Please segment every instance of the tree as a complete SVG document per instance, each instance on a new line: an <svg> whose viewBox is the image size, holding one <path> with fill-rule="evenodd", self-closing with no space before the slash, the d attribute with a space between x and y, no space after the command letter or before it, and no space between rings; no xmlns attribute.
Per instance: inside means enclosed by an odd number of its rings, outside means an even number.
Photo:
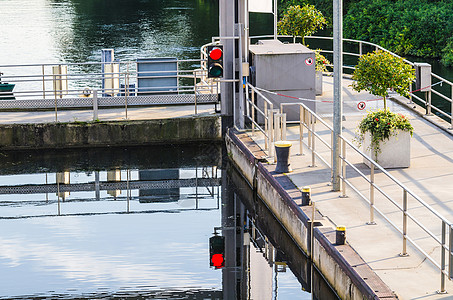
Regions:
<svg viewBox="0 0 453 300"><path fill-rule="evenodd" d="M353 74L352 78L355 82L352 84L352 88L358 92L365 90L376 96L380 96L383 97L384 103L384 110L387 110L386 101L386 97L389 89L391 89L403 96L409 96L409 86L415 78L415 70L401 58L384 51L379 50L361 56Z"/></svg>
<svg viewBox="0 0 453 300"><path fill-rule="evenodd" d="M298 5L293 6L289 6L285 12L282 18L278 23L278 30L279 34L287 35L291 35L293 38L294 43L297 36L302 36L302 43L305 45L304 37L312 34L318 30L323 28L326 23L326 20L321 12L316 9L313 5L306 4L302 7Z"/></svg>

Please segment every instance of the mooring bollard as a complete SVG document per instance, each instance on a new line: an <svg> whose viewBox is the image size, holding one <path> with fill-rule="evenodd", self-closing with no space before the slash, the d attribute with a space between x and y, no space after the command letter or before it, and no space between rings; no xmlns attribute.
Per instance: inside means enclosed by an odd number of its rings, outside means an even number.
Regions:
<svg viewBox="0 0 453 300"><path fill-rule="evenodd" d="M311 205L311 188L307 186L302 188L302 199L301 204L302 206L306 206Z"/></svg>
<svg viewBox="0 0 453 300"><path fill-rule="evenodd" d="M346 228L343 226L337 226L336 229L336 245L343 245L345 244L346 236L346 231L345 233Z"/></svg>
<svg viewBox="0 0 453 300"><path fill-rule="evenodd" d="M277 160L277 163L275 171L277 173L288 173L292 171L289 162L289 158L290 148L292 145L292 143L287 141L277 141L279 142L275 142L275 148Z"/></svg>

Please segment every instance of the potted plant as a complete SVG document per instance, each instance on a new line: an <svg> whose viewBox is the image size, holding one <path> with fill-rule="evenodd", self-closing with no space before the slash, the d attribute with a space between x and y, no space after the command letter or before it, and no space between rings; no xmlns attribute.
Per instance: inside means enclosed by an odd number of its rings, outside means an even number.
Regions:
<svg viewBox="0 0 453 300"><path fill-rule="evenodd" d="M403 96L409 96L409 86L415 78L415 70L409 65L405 63L403 59L386 52L378 50L368 54L361 56L352 77L354 81L352 88L358 92L365 90L376 96L382 97L384 106L384 110L370 111L360 122L358 128L358 140L360 144L363 144L364 152L384 168L392 168L409 167L410 163L410 136L412 136L413 129L407 117L400 114L393 113L387 109L386 100L388 92L391 89ZM364 162L369 165L368 160L364 159Z"/></svg>
<svg viewBox="0 0 453 300"><path fill-rule="evenodd" d="M316 77L315 81L316 95L322 95L322 85L323 79L322 77L324 72L327 72L327 65L330 65L330 62L320 53L321 51L320 49L316 49L315 52L315 65Z"/></svg>

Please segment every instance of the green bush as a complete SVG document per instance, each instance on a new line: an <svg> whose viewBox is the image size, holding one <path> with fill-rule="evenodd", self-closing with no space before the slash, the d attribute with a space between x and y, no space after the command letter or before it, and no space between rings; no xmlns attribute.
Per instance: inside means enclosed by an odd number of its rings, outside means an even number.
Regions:
<svg viewBox="0 0 453 300"><path fill-rule="evenodd" d="M346 38L350 38L369 41L401 55L411 55L423 57L433 57L438 58L445 55L444 50L453 30L453 1L406 0L392 1L394 0L362 0L351 5L344 19L344 34Z"/></svg>
<svg viewBox="0 0 453 300"><path fill-rule="evenodd" d="M451 51L453 47L451 36L453 31L453 1L445 0L343 0L344 14L344 37L348 38L368 41L377 44L401 55L412 55L422 57L442 58L442 62L447 65L453 65L453 55ZM279 12L283 12L289 5L297 5L312 4L326 17L328 25L332 23L332 0L280 0Z"/></svg>

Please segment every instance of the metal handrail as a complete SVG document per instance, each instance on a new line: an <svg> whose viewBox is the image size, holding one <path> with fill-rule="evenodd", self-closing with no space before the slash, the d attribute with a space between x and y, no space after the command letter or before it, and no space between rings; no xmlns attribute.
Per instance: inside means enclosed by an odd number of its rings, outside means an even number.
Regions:
<svg viewBox="0 0 453 300"><path fill-rule="evenodd" d="M409 97L410 101L412 97L422 102L425 106L427 115L431 114L431 110L433 109L441 115L446 118L450 120L451 129L453 129L453 82L450 81L436 74L431 72L431 77L451 86L451 95L445 95L432 89L428 93L428 98L431 99L431 92L432 92L441 98L441 99L451 103L450 108L450 112L441 109L437 107L434 107L431 101L425 100L417 96L411 90ZM357 57L364 54L363 46L368 46L374 49L384 51L396 57L402 58L404 62L414 67L415 63L403 58L397 54L386 49L379 45L370 42L352 39L343 39L343 42L346 42L358 44L359 49L358 50L359 53L343 52L343 55ZM329 40L333 41L333 37L319 36L306 36L305 39L310 39ZM275 37L272 35L263 35L259 36L253 36L249 37L249 40L256 39L269 39ZM347 69L351 70L355 69L354 66L343 65L343 69ZM331 54L334 52L331 50L323 50L322 48L321 53L327 53ZM279 35L278 38L292 38L292 36L286 35ZM298 38L303 38L299 36Z"/></svg>
<svg viewBox="0 0 453 300"><path fill-rule="evenodd" d="M453 245L453 240L448 237L453 232L452 223L422 199L410 189L383 168L375 161L364 153L343 135L339 135L343 145L343 151L340 156L343 171L340 177L343 183L342 190L343 197L347 194L345 187L348 186L358 194L360 198L368 202L370 206L370 220L369 224L374 224L374 213L375 211L403 236L403 246L402 255L407 255L407 241L431 262L434 266L440 270L441 278L441 291L445 292L445 276L450 278L452 274L446 271L448 265L452 270L453 254L450 250ZM353 162L346 159L346 145L356 153L371 163L372 174L377 170L386 178L391 180L404 194L403 204L401 205L382 189L379 185L374 182L374 176L370 174L370 178L356 167ZM332 154L332 146L318 134L319 130L315 130L314 121L309 121L314 124L308 124L305 119L305 112L312 116L312 118L327 128L332 135L334 129L317 114L301 102L297 103L280 103L280 112L284 114L284 107L294 105L299 106L304 112L304 118L300 120L300 126L306 128L308 133L312 138L316 138L322 142ZM409 195L439 222L444 226L448 226L450 228L449 232L443 229L441 238L424 225L419 219L407 210L407 201ZM407 234L408 228L407 219L411 219L412 223L428 235L436 244L441 245L441 262L439 263L432 255L428 253L413 239ZM402 227L396 224L383 212L374 204L374 192L371 194L372 189L377 191L403 214L403 223ZM369 198L360 192L346 176L346 166L348 166L357 173L360 177L366 181L370 188L370 194ZM307 144L303 139L303 132L300 130L299 139L300 143L305 145L312 153L312 165L315 166L315 157L322 161L333 173L331 165L316 149L313 140L310 144L310 136ZM448 264L445 259L445 253L449 255ZM257 88L259 91L266 92L265 90ZM449 240L449 246L447 246L446 240Z"/></svg>

